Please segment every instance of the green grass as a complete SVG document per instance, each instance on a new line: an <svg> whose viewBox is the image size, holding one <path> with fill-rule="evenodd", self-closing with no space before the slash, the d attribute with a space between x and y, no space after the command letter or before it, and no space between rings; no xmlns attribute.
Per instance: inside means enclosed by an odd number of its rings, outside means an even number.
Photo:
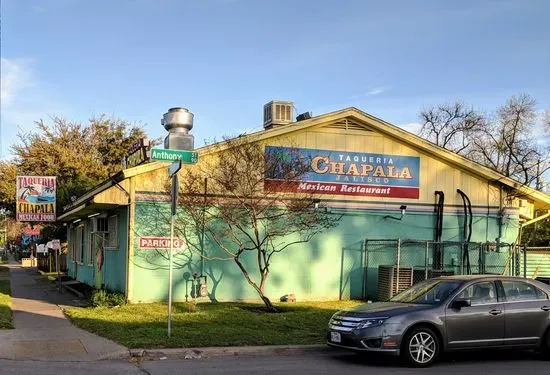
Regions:
<svg viewBox="0 0 550 375"><path fill-rule="evenodd" d="M262 313L262 305L237 303L199 304L194 308L192 304L180 303L174 304L173 312L172 335L171 339L167 339L167 304L163 303L125 305L119 308L71 308L65 312L77 326L132 348L199 347L261 345L294 345L320 344L325 342L327 324L332 314L341 309L358 305L360 302L348 301L328 302L277 304L278 313Z"/></svg>
<svg viewBox="0 0 550 375"><path fill-rule="evenodd" d="M10 284L9 280L0 280L0 329L7 328L13 328L12 321L11 298L10 288ZM4 267L0 267L0 271L1 269Z"/></svg>

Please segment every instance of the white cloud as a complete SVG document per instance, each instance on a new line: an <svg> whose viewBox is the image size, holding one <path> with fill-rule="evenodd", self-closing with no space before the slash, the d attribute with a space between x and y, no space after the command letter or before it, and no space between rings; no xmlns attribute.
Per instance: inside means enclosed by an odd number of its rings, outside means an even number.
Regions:
<svg viewBox="0 0 550 375"><path fill-rule="evenodd" d="M377 95L385 92L389 90L390 88L387 86L379 86L381 87L376 87L371 89L371 90L367 92L367 95Z"/></svg>
<svg viewBox="0 0 550 375"><path fill-rule="evenodd" d="M32 78L32 74L29 67L30 61L26 59L14 59L0 58L1 70L1 75L0 73L1 84L0 95L2 110L9 110L14 104L18 95L21 91L33 86Z"/></svg>
<svg viewBox="0 0 550 375"><path fill-rule="evenodd" d="M1 67L0 118L1 122L0 133L1 144L0 149L0 158L9 157L10 146L16 142L18 132L31 130L35 125L33 122L42 118L46 119L55 114L68 115L61 104L55 99L56 93L39 80L33 68L35 62L31 59L0 58Z"/></svg>
<svg viewBox="0 0 550 375"><path fill-rule="evenodd" d="M414 134L418 134L422 126L420 123L416 122L413 122L409 123L396 125L398 126L404 130Z"/></svg>

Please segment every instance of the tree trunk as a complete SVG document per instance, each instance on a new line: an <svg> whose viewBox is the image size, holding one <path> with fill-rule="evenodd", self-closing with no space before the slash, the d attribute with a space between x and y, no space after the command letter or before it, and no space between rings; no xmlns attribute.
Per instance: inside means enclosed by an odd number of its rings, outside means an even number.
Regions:
<svg viewBox="0 0 550 375"><path fill-rule="evenodd" d="M234 260L241 270L243 274L248 282L256 291L265 305L268 312L276 312L277 310L272 303L268 297L264 294L263 289L258 286L250 277L247 270L244 267L240 261L240 259L236 257Z"/></svg>
<svg viewBox="0 0 550 375"><path fill-rule="evenodd" d="M267 296L263 295L263 292L260 292L260 294L261 298L265 305L269 313L270 312L277 312L277 310L274 306L270 300Z"/></svg>

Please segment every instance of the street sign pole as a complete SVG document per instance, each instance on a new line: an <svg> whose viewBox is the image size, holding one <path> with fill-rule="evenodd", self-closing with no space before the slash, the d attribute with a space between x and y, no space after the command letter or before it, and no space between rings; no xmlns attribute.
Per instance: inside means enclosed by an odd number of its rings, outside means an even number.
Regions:
<svg viewBox="0 0 550 375"><path fill-rule="evenodd" d="M168 300L169 298L168 305L168 338L172 337L171 336L171 329L172 307L172 295L173 273L173 245L174 229L175 215L172 214L171 217L170 241L169 266L169 291ZM177 179L175 175L172 180Z"/></svg>
<svg viewBox="0 0 550 375"><path fill-rule="evenodd" d="M169 339L171 336L172 308L173 273L173 253L174 231L177 204L177 200L179 188L178 173L182 165L181 159L171 165L169 169L169 173L172 177L171 198L171 212L170 235L169 262L169 277L168 300L168 322L167 333Z"/></svg>

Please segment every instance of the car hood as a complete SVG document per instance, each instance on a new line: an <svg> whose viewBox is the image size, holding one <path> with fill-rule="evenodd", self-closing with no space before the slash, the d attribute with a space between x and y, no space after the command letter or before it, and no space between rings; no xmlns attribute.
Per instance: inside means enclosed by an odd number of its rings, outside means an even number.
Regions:
<svg viewBox="0 0 550 375"><path fill-rule="evenodd" d="M341 316L358 317L367 318L373 316L380 316L380 314L389 317L415 311L425 310L433 307L432 305L422 304L414 304L391 302L377 302L375 303L370 303L364 304L338 312L337 315Z"/></svg>

